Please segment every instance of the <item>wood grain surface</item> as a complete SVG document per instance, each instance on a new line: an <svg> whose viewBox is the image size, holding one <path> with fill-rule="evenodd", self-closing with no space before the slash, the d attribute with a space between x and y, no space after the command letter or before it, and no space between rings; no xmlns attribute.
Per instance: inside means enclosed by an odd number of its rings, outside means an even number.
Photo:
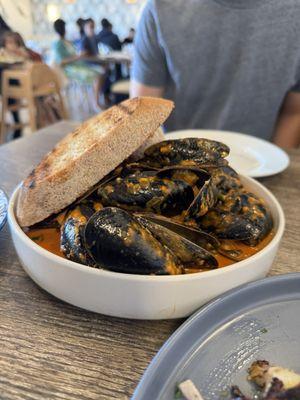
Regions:
<svg viewBox="0 0 300 400"><path fill-rule="evenodd" d="M164 342L183 321L137 321L113 318L85 311L64 303L40 289L24 272L18 260L6 226L0 233L0 396L0 400L33 399L66 399L70 400L103 399L129 399L148 364ZM289 152L291 159L291 166L282 174L261 180L275 195L282 205L286 216L286 231L277 257L271 271L271 275L300 271L300 248L299 244L300 208L300 149ZM0 186L10 195L15 186L26 176L46 151L50 150L57 141L74 127L74 123L62 122L38 132L30 137L18 140L0 147Z"/></svg>

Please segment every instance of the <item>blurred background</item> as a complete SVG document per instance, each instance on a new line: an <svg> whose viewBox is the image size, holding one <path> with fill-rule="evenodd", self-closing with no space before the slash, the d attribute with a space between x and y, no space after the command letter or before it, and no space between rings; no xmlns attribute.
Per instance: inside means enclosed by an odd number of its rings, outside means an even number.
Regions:
<svg viewBox="0 0 300 400"><path fill-rule="evenodd" d="M62 119L71 119L77 121L82 121L106 108L127 98L129 94L129 83L133 52L135 30L146 0L1 0L0 5L0 68L2 84L1 91L2 114L0 144L22 136Z"/></svg>

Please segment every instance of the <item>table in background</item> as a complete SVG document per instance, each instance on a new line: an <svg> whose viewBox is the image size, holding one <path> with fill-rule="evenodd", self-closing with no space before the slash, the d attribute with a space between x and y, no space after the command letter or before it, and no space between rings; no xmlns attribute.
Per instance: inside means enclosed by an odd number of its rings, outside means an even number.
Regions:
<svg viewBox="0 0 300 400"><path fill-rule="evenodd" d="M140 321L112 318L78 309L55 298L41 289L25 274L16 256L7 226L0 233L0 294L1 298L0 321L0 398L6 400L29 399L65 399L69 400L106 399L129 399L146 367L164 342L180 324L183 320L157 321ZM280 202L286 215L286 230L278 254L271 271L271 275L300 271L300 249L299 242L300 220L300 149L289 151L291 166L281 174L260 181L273 192ZM41 158L58 140L75 127L73 122L61 122L24 139L18 140L0 147L0 186L10 195L15 186L24 178Z"/></svg>
<svg viewBox="0 0 300 400"><path fill-rule="evenodd" d="M111 64L124 64L128 66L132 63L132 58L130 54L120 51L114 51L112 52L111 52L106 55L102 55L92 56L85 58L82 59L86 61L102 65Z"/></svg>

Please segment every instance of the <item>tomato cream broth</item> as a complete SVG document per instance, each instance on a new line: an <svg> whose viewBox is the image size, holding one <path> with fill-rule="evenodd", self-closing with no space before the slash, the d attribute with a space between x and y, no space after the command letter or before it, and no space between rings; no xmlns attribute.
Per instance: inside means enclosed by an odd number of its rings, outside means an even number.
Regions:
<svg viewBox="0 0 300 400"><path fill-rule="evenodd" d="M30 229L26 234L34 241L39 245L52 253L65 258L64 254L60 251L60 230L56 228L44 228L42 229ZM274 232L272 231L256 246L249 246L241 242L236 241L232 242L235 250L240 250L244 255L243 259L249 258L251 256L255 254L265 247L272 239L274 236ZM235 263L235 261L220 254L216 254L215 257L218 262L218 269ZM185 271L187 273L196 273L202 270L190 268L186 268Z"/></svg>

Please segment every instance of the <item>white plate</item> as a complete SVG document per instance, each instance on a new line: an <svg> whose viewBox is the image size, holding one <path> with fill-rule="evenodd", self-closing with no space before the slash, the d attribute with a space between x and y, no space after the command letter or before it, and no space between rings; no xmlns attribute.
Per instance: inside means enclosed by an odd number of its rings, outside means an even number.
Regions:
<svg viewBox="0 0 300 400"><path fill-rule="evenodd" d="M274 144L258 138L244 134L224 131L212 130L202 130L183 130L171 132L166 134L166 139L176 139L188 137L200 137L220 141L229 146L231 151L229 157L227 158L230 164L238 173L252 177L265 177L279 173L286 169L289 164L289 157L284 151Z"/></svg>

